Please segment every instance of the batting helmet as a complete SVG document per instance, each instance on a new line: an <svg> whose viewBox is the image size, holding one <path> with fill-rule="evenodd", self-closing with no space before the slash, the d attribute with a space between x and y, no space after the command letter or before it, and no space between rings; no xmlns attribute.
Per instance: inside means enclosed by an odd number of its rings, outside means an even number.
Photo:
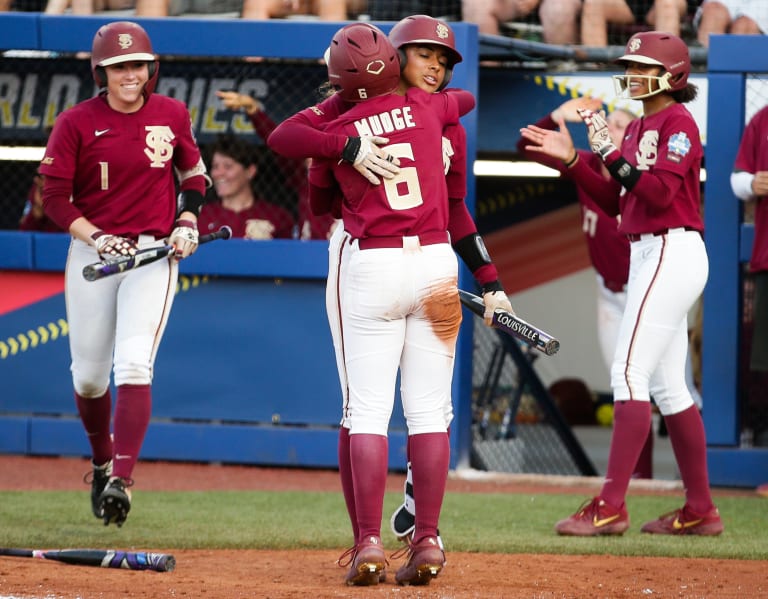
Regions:
<svg viewBox="0 0 768 599"><path fill-rule="evenodd" d="M328 75L331 85L339 89L343 99L349 102L358 102L371 98L387 94L395 90L399 86L400 70L398 54L385 34L378 28L368 23L353 23L340 29L333 37L328 55Z"/></svg>
<svg viewBox="0 0 768 599"><path fill-rule="evenodd" d="M624 55L614 61L619 64L636 63L663 67L664 72L657 76L642 76L648 79L655 79L657 83L657 89L647 94L640 96L634 96L633 99L639 99L667 91L678 91L684 89L687 85L691 67L690 57L687 45L681 38L672 34L657 31L639 32L632 36L627 43ZM612 77L617 85L617 91L619 95L628 88L627 75L616 75ZM633 79L639 77L632 74Z"/></svg>
<svg viewBox="0 0 768 599"><path fill-rule="evenodd" d="M389 38L393 45L399 51L401 70L406 64L406 53L402 50L403 46L410 44L422 44L437 45L446 49L448 53L448 61L444 79L439 89L446 88L451 78L454 65L462 61L462 57L455 47L455 38L452 29L444 22L427 15L414 15L403 18L390 31Z"/></svg>
<svg viewBox="0 0 768 599"><path fill-rule="evenodd" d="M143 90L145 96L153 92L156 84L159 68L159 63L152 49L151 41L145 30L138 24L126 21L110 23L101 27L95 34L92 45L91 60L92 73L96 84L100 87L106 86L107 80L104 67L126 62L145 61L149 63L149 78Z"/></svg>

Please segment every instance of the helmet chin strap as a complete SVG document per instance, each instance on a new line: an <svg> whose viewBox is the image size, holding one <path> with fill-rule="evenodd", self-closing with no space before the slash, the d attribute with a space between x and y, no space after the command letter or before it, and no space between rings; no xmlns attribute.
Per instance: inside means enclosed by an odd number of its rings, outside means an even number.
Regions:
<svg viewBox="0 0 768 599"><path fill-rule="evenodd" d="M623 99L640 100L646 98L671 90L671 86L669 82L671 74L666 72L662 75L612 75L617 98ZM656 89L644 94L634 96L630 94L629 85L629 79L644 79L649 82L655 81L657 85Z"/></svg>

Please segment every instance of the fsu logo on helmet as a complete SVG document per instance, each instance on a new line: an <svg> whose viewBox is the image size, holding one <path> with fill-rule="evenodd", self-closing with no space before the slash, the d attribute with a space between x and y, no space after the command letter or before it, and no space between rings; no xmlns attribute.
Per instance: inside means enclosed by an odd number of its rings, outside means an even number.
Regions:
<svg viewBox="0 0 768 599"><path fill-rule="evenodd" d="M367 72L375 75L379 75L385 69L386 65L383 60L375 60L367 64L366 71Z"/></svg>
<svg viewBox="0 0 768 599"><path fill-rule="evenodd" d="M436 29L436 35L441 39L445 39L449 37L450 33L448 27L443 23L438 22Z"/></svg>
<svg viewBox="0 0 768 599"><path fill-rule="evenodd" d="M638 52L640 49L642 43L640 39L635 38L635 39L630 40L630 42L628 46L629 51L632 52Z"/></svg>
<svg viewBox="0 0 768 599"><path fill-rule="evenodd" d="M118 36L118 43L120 47L124 50L130 48L133 44L133 36L129 33L120 33Z"/></svg>

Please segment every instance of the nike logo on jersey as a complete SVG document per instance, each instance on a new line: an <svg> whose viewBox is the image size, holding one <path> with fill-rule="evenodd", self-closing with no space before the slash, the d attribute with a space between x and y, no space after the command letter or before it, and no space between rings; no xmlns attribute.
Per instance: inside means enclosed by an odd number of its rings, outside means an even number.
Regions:
<svg viewBox="0 0 768 599"><path fill-rule="evenodd" d="M130 459L132 456L129 454L116 454L115 457L115 459L119 460Z"/></svg>
<svg viewBox="0 0 768 599"><path fill-rule="evenodd" d="M111 129L108 128L103 130L98 130L98 129L94 131L95 136L97 137L101 136L106 133Z"/></svg>

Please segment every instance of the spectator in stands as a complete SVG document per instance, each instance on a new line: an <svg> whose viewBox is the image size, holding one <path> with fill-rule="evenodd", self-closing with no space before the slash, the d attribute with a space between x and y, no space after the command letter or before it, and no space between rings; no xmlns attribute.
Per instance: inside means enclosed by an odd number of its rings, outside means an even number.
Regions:
<svg viewBox="0 0 768 599"><path fill-rule="evenodd" d="M332 21L344 21L348 19L348 15L360 13L365 6L365 0L243 0L241 18L249 19L264 20L272 18L283 18L293 15L314 15L321 20Z"/></svg>
<svg viewBox="0 0 768 599"><path fill-rule="evenodd" d="M365 11L371 21L398 21L406 17L419 14L426 15L445 21L462 21L462 0L367 0Z"/></svg>
<svg viewBox="0 0 768 599"><path fill-rule="evenodd" d="M22 217L19 224L19 230L30 232L34 231L41 232L63 232L63 230L57 225L45 214L43 206L42 196L44 177L38 173L33 177L33 182L30 188Z"/></svg>
<svg viewBox="0 0 768 599"><path fill-rule="evenodd" d="M639 22L648 25L651 29L670 33L679 36L681 28L681 21L689 13L688 0L646 0L628 3L624 0L583 0L581 19L581 43L586 46L603 47L608 45L608 34L610 25L619 25L628 26Z"/></svg>
<svg viewBox="0 0 768 599"><path fill-rule="evenodd" d="M697 41L704 47L708 47L710 34L729 34L752 35L768 33L768 4L763 0L703 0L696 13L694 23L697 33Z"/></svg>
<svg viewBox="0 0 768 599"><path fill-rule="evenodd" d="M307 181L307 166L305 160L291 159L276 154L276 163L282 174L286 186L294 190L298 197L298 220L299 238L303 240L315 239L324 240L328 239L337 221L330 215L319 216L312 214L309 204ZM231 91L220 90L215 93L221 98L225 107L231 110L243 110L248 117L255 131L265 142L276 126L274 122L265 112L263 104L257 99L249 95Z"/></svg>
<svg viewBox="0 0 768 599"><path fill-rule="evenodd" d="M0 12L39 12L43 10L47 0L0 0Z"/></svg>
<svg viewBox="0 0 768 599"><path fill-rule="evenodd" d="M231 227L234 237L258 240L275 239L279 238L288 239L293 237L294 219L290 212L284 208L256 196L253 185L258 172L254 149L246 140L233 135L221 135L213 145L210 171L216 196L215 201L210 201L203 207L198 220L198 229L202 235L217 230L224 225Z"/></svg>
<svg viewBox="0 0 768 599"><path fill-rule="evenodd" d="M543 29L543 42L561 45L578 43L578 17L581 6L581 0L462 0L462 7L463 20L478 24L480 34L488 34L499 35L501 24L508 21L522 20L532 15L538 6L538 16Z"/></svg>
<svg viewBox="0 0 768 599"><path fill-rule="evenodd" d="M69 8L72 15L88 15L107 10L125 10L134 8L137 0L47 0L44 13L49 14L65 14Z"/></svg>

